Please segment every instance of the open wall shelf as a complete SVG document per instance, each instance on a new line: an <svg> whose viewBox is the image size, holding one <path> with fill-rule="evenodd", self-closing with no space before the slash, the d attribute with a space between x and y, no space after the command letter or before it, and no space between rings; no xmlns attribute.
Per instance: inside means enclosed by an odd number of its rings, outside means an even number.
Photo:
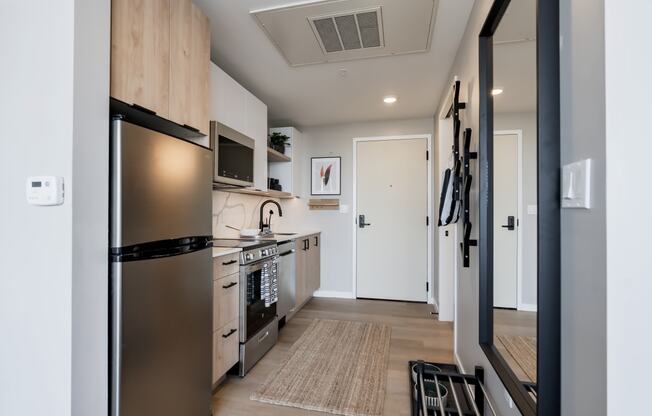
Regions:
<svg viewBox="0 0 652 416"><path fill-rule="evenodd" d="M268 147L267 150L268 162L274 163L285 162L291 162L293 159L289 156L283 153L281 153L274 149Z"/></svg>
<svg viewBox="0 0 652 416"><path fill-rule="evenodd" d="M232 193L244 194L248 195L264 197L282 199L291 199L296 197L287 192L283 192L272 190L263 190L251 188L244 188L232 187L227 185L217 184L213 184L213 190Z"/></svg>

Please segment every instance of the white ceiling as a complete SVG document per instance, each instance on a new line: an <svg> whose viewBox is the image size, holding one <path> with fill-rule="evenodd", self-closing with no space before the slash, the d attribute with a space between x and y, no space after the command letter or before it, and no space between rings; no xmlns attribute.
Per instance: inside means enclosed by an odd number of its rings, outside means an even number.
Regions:
<svg viewBox="0 0 652 416"><path fill-rule="evenodd" d="M291 67L256 22L250 11L290 5L287 0L194 0L210 18L212 29L212 60L268 105L270 124L277 125L309 126L361 121L430 117L434 114L441 94L448 87L447 79L473 4L473 0L439 0L430 51L424 53L297 67ZM396 95L399 101L391 107L381 101L385 95ZM409 1L401 0L405 7L409 7ZM345 3L352 0L337 0Z"/></svg>
<svg viewBox="0 0 652 416"><path fill-rule="evenodd" d="M536 88L536 0L520 0L511 2L494 35L494 86L503 89L503 93L494 97L495 112L531 112L536 110L537 93Z"/></svg>
<svg viewBox="0 0 652 416"><path fill-rule="evenodd" d="M377 0L349 0L320 2L274 9L267 9L254 13L261 27L292 66L347 61L358 59L421 52L426 52L429 48L436 1L432 0L410 0L410 7L405 7L405 0L383 0L382 6ZM352 16L359 13L368 14L373 13L378 30L372 31L377 37L379 46L369 40L373 47L363 48L360 39L364 31L356 26L356 16L347 21L355 26L347 31L345 26L343 32L331 32L330 52L326 45L317 39L318 27L311 25L310 20L320 20L324 18L346 15ZM326 19L333 24L333 30L341 23ZM344 39L348 40L349 51L345 45ZM341 22L346 26L347 20ZM335 50L339 47L346 50Z"/></svg>

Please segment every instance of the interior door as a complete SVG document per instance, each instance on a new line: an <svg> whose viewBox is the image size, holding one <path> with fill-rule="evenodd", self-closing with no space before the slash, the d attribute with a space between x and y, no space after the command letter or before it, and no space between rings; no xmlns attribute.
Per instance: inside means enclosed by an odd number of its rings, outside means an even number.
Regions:
<svg viewBox="0 0 652 416"><path fill-rule="evenodd" d="M427 298L427 194L427 140L423 138L395 140L363 141L357 143L356 177L357 183L356 200L357 240L357 297L425 302Z"/></svg>
<svg viewBox="0 0 652 416"><path fill-rule="evenodd" d="M494 138L494 306L502 308L517 308L518 277L518 203L519 199L518 190L518 136L514 134L496 134Z"/></svg>

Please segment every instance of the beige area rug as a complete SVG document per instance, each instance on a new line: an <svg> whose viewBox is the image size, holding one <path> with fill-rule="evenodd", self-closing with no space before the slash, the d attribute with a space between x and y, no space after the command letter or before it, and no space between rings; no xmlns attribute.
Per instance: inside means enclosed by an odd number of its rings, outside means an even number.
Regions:
<svg viewBox="0 0 652 416"><path fill-rule="evenodd" d="M273 404L350 416L377 416L383 413L391 330L388 326L365 322L356 322L316 319L291 348L289 357L276 372L271 373L264 384L251 396L252 400Z"/></svg>
<svg viewBox="0 0 652 416"><path fill-rule="evenodd" d="M537 355L536 357L537 348L536 337L497 335L498 338L505 348L527 376L529 377L531 381L536 382L537 378Z"/></svg>

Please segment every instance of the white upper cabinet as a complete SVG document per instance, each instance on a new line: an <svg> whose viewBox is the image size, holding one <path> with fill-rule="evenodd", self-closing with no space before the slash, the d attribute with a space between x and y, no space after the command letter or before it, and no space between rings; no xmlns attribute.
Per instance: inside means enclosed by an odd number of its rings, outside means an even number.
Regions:
<svg viewBox="0 0 652 416"><path fill-rule="evenodd" d="M247 91L216 65L211 63L211 119L215 120L244 134L246 129L246 97Z"/></svg>
<svg viewBox="0 0 652 416"><path fill-rule="evenodd" d="M267 181L267 134L268 130L267 107L263 102L247 91L246 94L246 117L244 134L255 140L254 163L254 187L263 190L268 190Z"/></svg>
<svg viewBox="0 0 652 416"><path fill-rule="evenodd" d="M267 191L267 106L261 101L238 83L215 64L211 63L210 84L211 118L255 140L254 163L254 188Z"/></svg>

